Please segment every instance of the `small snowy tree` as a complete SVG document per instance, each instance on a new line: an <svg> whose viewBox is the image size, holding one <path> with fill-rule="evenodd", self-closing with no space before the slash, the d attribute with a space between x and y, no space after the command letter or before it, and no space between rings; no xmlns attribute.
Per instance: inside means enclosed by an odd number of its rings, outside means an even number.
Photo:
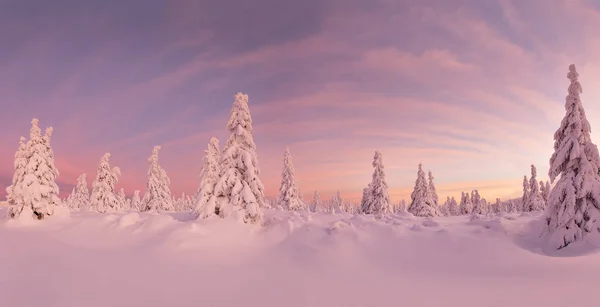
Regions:
<svg viewBox="0 0 600 307"><path fill-rule="evenodd" d="M452 197L448 206L448 212L449 216L456 216L460 215L460 209L458 204L454 197Z"/></svg>
<svg viewBox="0 0 600 307"><path fill-rule="evenodd" d="M372 181L364 191L363 194L363 199L361 202L361 211L366 214L376 214L378 215L390 213L390 203L387 181L386 183L384 168L382 159L382 155L379 151L375 151L374 158L372 165L374 169L372 177Z"/></svg>
<svg viewBox="0 0 600 307"><path fill-rule="evenodd" d="M120 175L120 170L118 167L110 168L109 160L110 158L110 153L106 153L101 159L97 171L96 179L92 184L92 191L89 204L90 208L88 209L102 213L109 212L117 212L120 208L120 203L115 191L115 186L118 182Z"/></svg>
<svg viewBox="0 0 600 307"><path fill-rule="evenodd" d="M24 205L23 188L23 182L26 172L28 153L26 141L25 137L20 137L19 146L14 158L14 171L12 185L6 188L7 197L6 198L9 206L8 211L9 217L13 218L19 214L22 210Z"/></svg>
<svg viewBox="0 0 600 307"><path fill-rule="evenodd" d="M165 170L158 164L158 154L162 146L154 146L152 155L148 158L149 165L146 192L142 201L143 207L143 211L154 211L161 212L174 210L174 206L169 186L170 184L170 180Z"/></svg>
<svg viewBox="0 0 600 307"><path fill-rule="evenodd" d="M422 169L422 164L419 164L418 168L417 177L414 189L411 195L411 203L407 211L416 216L423 217L434 217L440 215L431 197L429 190L429 186L423 170Z"/></svg>
<svg viewBox="0 0 600 307"><path fill-rule="evenodd" d="M450 211L450 206L451 200L449 196L447 196L447 198L445 202L439 207L439 212L440 210L441 215L446 216L451 216Z"/></svg>
<svg viewBox="0 0 600 307"><path fill-rule="evenodd" d="M407 203L405 199L402 199L399 205L398 211L399 210L401 212L406 212L408 208L407 207Z"/></svg>
<svg viewBox="0 0 600 307"><path fill-rule="evenodd" d="M139 211L141 210L141 204L140 191L135 189L131 200L131 206L132 210Z"/></svg>
<svg viewBox="0 0 600 307"><path fill-rule="evenodd" d="M472 210L472 206L470 194L468 193L462 192L461 195L461 201L459 206L460 214L461 215L466 215L470 214Z"/></svg>
<svg viewBox="0 0 600 307"><path fill-rule="evenodd" d="M219 148L219 140L213 136L209 142L208 147L205 151L205 155L203 159L203 165L199 177L200 185L196 197L196 203L193 209L194 214L201 218L205 218L217 214L216 209L216 203L217 199L214 193L215 185L218 180L221 169L219 162L220 157Z"/></svg>
<svg viewBox="0 0 600 307"><path fill-rule="evenodd" d="M69 206L72 210L77 211L83 208L88 208L90 200L90 195L87 184L86 174L84 173L78 177L76 186L73 190L71 199L69 201Z"/></svg>
<svg viewBox="0 0 600 307"><path fill-rule="evenodd" d="M288 210L295 211L304 211L308 210L307 205L301 200L300 195L300 191L297 185L295 177L295 173L289 148L286 148L284 155L282 177L281 183L279 191L279 195L277 201L277 205L282 207Z"/></svg>
<svg viewBox="0 0 600 307"><path fill-rule="evenodd" d="M529 202L530 200L529 192L530 186L528 181L527 176L524 176L523 183L523 194L521 200L521 206L519 211L524 212L526 212L530 206Z"/></svg>
<svg viewBox="0 0 600 307"><path fill-rule="evenodd" d="M342 211L343 199L339 191L338 190L336 194L332 196L330 206L330 212L334 214Z"/></svg>
<svg viewBox="0 0 600 307"><path fill-rule="evenodd" d="M321 206L320 196L317 190L316 192L315 190L313 200L313 205L312 212L316 212L321 209L322 204Z"/></svg>
<svg viewBox="0 0 600 307"><path fill-rule="evenodd" d="M545 202L543 199L542 194L539 189L537 178L537 171L534 165L531 165L531 174L529 190L529 198L527 203L528 207L524 207L524 211L528 212L535 211L543 211L545 208Z"/></svg>
<svg viewBox="0 0 600 307"><path fill-rule="evenodd" d="M438 197L435 186L434 178L431 171L428 171L428 186L430 195L433 201L436 206L438 205Z"/></svg>
<svg viewBox="0 0 600 307"><path fill-rule="evenodd" d="M10 216L15 218L26 212L36 219L42 219L53 214L56 206L61 205L61 200L59 196L59 189L56 183L56 179L59 173L54 164L54 155L50 145L51 136L53 131L52 127L47 128L44 135L42 135L38 119L33 119L30 134L30 138L26 146L27 154L27 162L23 179L19 189L22 193L23 197L23 202L14 207L9 209Z"/></svg>
<svg viewBox="0 0 600 307"><path fill-rule="evenodd" d="M496 201L493 207L493 210L492 210L495 214L499 214L499 213L503 212L502 203L500 198L496 198Z"/></svg>
<svg viewBox="0 0 600 307"><path fill-rule="evenodd" d="M259 170L255 144L252 133L252 121L248 105L248 96L237 92L227 127L231 134L229 139L223 150L221 157L221 170L219 179L215 186L215 195L217 199L215 212L219 212L219 216L224 217L234 214L243 219L245 223L260 223L262 219L261 207L264 207L264 188L259 176Z"/></svg>
<svg viewBox="0 0 600 307"><path fill-rule="evenodd" d="M119 201L120 206L120 210L126 210L130 209L131 205L129 200L127 198L123 188L121 188L117 196Z"/></svg>
<svg viewBox="0 0 600 307"><path fill-rule="evenodd" d="M565 105L566 113L559 128L554 135L554 152L551 157L550 162L549 176L552 183L559 175L560 178L550 193L545 217L547 226L544 233L550 247L561 249L575 242L583 240L588 234L600 234L600 226L598 220L600 216L600 180L599 171L600 159L597 146L593 143L590 136L591 128L584 111L580 96L582 91L575 65L569 65L569 72L567 76L571 83L569 87Z"/></svg>
<svg viewBox="0 0 600 307"><path fill-rule="evenodd" d="M471 213L476 210L476 214L483 214L483 205L478 190L473 190L471 193L471 202L472 206Z"/></svg>

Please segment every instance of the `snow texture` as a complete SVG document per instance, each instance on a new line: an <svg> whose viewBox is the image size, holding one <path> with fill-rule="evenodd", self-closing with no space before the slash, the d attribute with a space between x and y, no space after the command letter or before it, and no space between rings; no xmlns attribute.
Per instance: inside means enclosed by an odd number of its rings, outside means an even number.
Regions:
<svg viewBox="0 0 600 307"><path fill-rule="evenodd" d="M289 148L286 148L284 155L282 177L279 193L277 200L277 206L280 206L288 210L295 211L304 211L308 210L308 206L301 199L301 194L296 181L292 159Z"/></svg>
<svg viewBox="0 0 600 307"><path fill-rule="evenodd" d="M379 151L375 151L374 158L372 164L374 170L371 183L364 189L361 204L361 211L366 214L384 215L390 213L390 208L391 202L389 196L384 167L382 159L382 155Z"/></svg>
<svg viewBox="0 0 600 307"><path fill-rule="evenodd" d="M154 146L152 154L148 159L149 167L147 174L148 176L145 195L142 201L142 211L153 211L158 212L173 211L174 207L173 200L169 186L170 184L170 180L165 170L159 165L158 156L161 146Z"/></svg>
<svg viewBox="0 0 600 307"><path fill-rule="evenodd" d="M559 180L549 194L546 215L546 227L544 234L549 248L561 249L575 242L581 241L592 234L591 240L597 238L600 231L600 225L598 221L600 214L600 182L599 169L600 159L597 146L590 140L591 127L586 117L580 97L582 91L575 65L570 65L567 77L571 81L565 103L566 114L554 136L554 152L551 157L550 162L549 177L552 182L560 176Z"/></svg>

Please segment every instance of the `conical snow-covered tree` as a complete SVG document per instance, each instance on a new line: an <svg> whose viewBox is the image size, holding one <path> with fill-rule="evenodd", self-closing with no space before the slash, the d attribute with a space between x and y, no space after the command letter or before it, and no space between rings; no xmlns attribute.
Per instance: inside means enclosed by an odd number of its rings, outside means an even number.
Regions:
<svg viewBox="0 0 600 307"><path fill-rule="evenodd" d="M459 207L460 211L460 215L466 215L470 214L472 210L472 206L470 194L468 193L462 192L461 197L461 201Z"/></svg>
<svg viewBox="0 0 600 307"><path fill-rule="evenodd" d="M541 182L540 180L539 185L540 194L545 204L547 202L548 196L550 191L547 189L547 185L542 181Z"/></svg>
<svg viewBox="0 0 600 307"><path fill-rule="evenodd" d="M73 211L77 211L83 208L89 208L90 196L87 184L86 176L85 172L78 177L76 186L73 190L71 198L69 201L69 206Z"/></svg>
<svg viewBox="0 0 600 307"><path fill-rule="evenodd" d="M454 197L453 196L450 200L450 202L448 208L448 214L451 216L456 216L460 215L460 209L458 204Z"/></svg>
<svg viewBox="0 0 600 307"><path fill-rule="evenodd" d="M431 171L428 171L428 184L429 192L433 201L436 206L438 205L438 197L435 186L435 181L434 183L435 178L433 176Z"/></svg>
<svg viewBox="0 0 600 307"><path fill-rule="evenodd" d="M213 136L209 142L208 147L205 151L205 155L203 159L203 165L199 177L200 185L196 197L196 202L193 209L194 214L201 218L205 218L209 216L217 214L216 209L216 203L217 199L214 193L216 183L218 182L221 170L220 163L219 140Z"/></svg>
<svg viewBox="0 0 600 307"><path fill-rule="evenodd" d="M123 188L122 187L117 195L119 201L120 209L121 210L127 210L131 208L130 202L127 198Z"/></svg>
<svg viewBox="0 0 600 307"><path fill-rule="evenodd" d="M28 154L26 139L21 136L18 149L14 157L14 171L12 185L6 188L7 195L6 198L9 206L8 211L9 217L13 218L20 213L24 205L23 188L23 180L25 176L27 164Z"/></svg>
<svg viewBox="0 0 600 307"><path fill-rule="evenodd" d="M447 196L447 198L445 202L440 206L439 207L439 211L442 216L451 216L450 213L450 209L449 211L451 200L449 196Z"/></svg>
<svg viewBox="0 0 600 307"><path fill-rule="evenodd" d="M587 235L593 234L597 236L600 232L600 223L598 219L600 215L600 180L599 171L600 159L597 146L593 143L590 136L591 128L584 111L580 96L582 91L575 65L569 65L569 72L567 76L571 83L569 87L565 105L566 113L559 128L554 135L554 152L550 159L549 177L552 182L560 175L560 178L550 193L546 213L546 226L545 235L550 247L558 249L562 249L574 242L583 240Z"/></svg>
<svg viewBox="0 0 600 307"><path fill-rule="evenodd" d="M390 212L390 205L391 203L389 198L388 187L385 177L384 166L383 167L382 155L379 151L375 151L374 158L372 165L374 169L372 177L372 181L364 191L363 198L361 202L361 211L366 214L386 214Z"/></svg>
<svg viewBox="0 0 600 307"><path fill-rule="evenodd" d="M165 170L158 164L158 154L162 146L154 146L152 155L148 158L149 165L146 192L142 201L142 211L152 211L161 212L174 210L173 200L169 186L170 184L170 180Z"/></svg>
<svg viewBox="0 0 600 307"><path fill-rule="evenodd" d="M132 210L139 211L141 210L141 204L140 191L135 189L131 200L131 206Z"/></svg>
<svg viewBox="0 0 600 307"><path fill-rule="evenodd" d="M530 188L529 182L526 175L525 177L524 175L523 184L523 191L521 205L519 212L520 211L525 213L530 206L529 202L530 200L529 190Z"/></svg>
<svg viewBox="0 0 600 307"><path fill-rule="evenodd" d="M221 170L219 179L215 187L215 195L217 199L216 211L222 218L234 214L241 218L247 223L260 223L262 219L261 207L264 207L264 187L259 177L260 173L254 140L252 133L252 121L248 105L248 96L237 92L227 127L231 134L229 139L223 150L221 157Z"/></svg>
<svg viewBox="0 0 600 307"><path fill-rule="evenodd" d="M339 192L338 190L336 194L332 196L330 206L330 212L335 214L336 213L342 211L343 199L341 196L340 190Z"/></svg>
<svg viewBox="0 0 600 307"><path fill-rule="evenodd" d="M503 211L501 199L500 198L496 198L496 201L493 207L493 213L497 214L502 212Z"/></svg>
<svg viewBox="0 0 600 307"><path fill-rule="evenodd" d="M282 179L279 191L279 195L277 201L277 205L282 207L288 210L297 211L304 211L308 210L307 205L301 200L300 195L300 191L297 185L295 177L295 173L289 148L286 148L284 155L283 168L282 175Z"/></svg>
<svg viewBox="0 0 600 307"><path fill-rule="evenodd" d="M408 208L407 203L405 199L402 199L399 205L399 211L402 212L406 212Z"/></svg>
<svg viewBox="0 0 600 307"><path fill-rule="evenodd" d="M313 200L313 205L312 212L316 212L320 209L322 205L321 204L320 196L318 192L319 191L315 191L314 193Z"/></svg>
<svg viewBox="0 0 600 307"><path fill-rule="evenodd" d="M414 190L411 194L411 203L407 211L416 216L423 217L432 217L439 216L439 213L434 203L429 190L429 186L426 178L425 173L422 169L422 164L419 164L418 168L417 177L415 184Z"/></svg>
<svg viewBox="0 0 600 307"><path fill-rule="evenodd" d="M53 214L56 206L61 205L61 200L59 196L59 189L56 183L56 179L59 173L54 164L54 155L50 145L51 136L53 131L52 127L47 128L44 135L42 135L38 119L33 119L30 134L30 138L27 144L27 164L25 168L25 172L21 186L23 198L23 202L20 206L9 209L10 214L13 218L17 217L26 212L36 219L42 219Z"/></svg>
<svg viewBox="0 0 600 307"><path fill-rule="evenodd" d="M483 211L484 207L480 196L478 190L473 190L471 193L471 202L472 206L471 213L475 210L477 214L481 214L485 213Z"/></svg>
<svg viewBox="0 0 600 307"><path fill-rule="evenodd" d="M529 190L529 198L527 203L528 207L526 209L524 206L524 211L530 212L533 211L543 211L545 208L545 202L542 195L540 191L537 179L537 171L534 165L531 165L531 174Z"/></svg>
<svg viewBox="0 0 600 307"><path fill-rule="evenodd" d="M115 212L120 210L121 205L115 191L115 186L118 182L121 173L119 167L110 168L109 160L111 155L107 152L101 159L98 167L95 181L92 184L92 190L89 204L90 206L90 210L96 211L101 213L110 212Z"/></svg>
<svg viewBox="0 0 600 307"><path fill-rule="evenodd" d="M506 203L505 212L510 213L516 212L517 210L517 206L514 201L512 199L507 202Z"/></svg>

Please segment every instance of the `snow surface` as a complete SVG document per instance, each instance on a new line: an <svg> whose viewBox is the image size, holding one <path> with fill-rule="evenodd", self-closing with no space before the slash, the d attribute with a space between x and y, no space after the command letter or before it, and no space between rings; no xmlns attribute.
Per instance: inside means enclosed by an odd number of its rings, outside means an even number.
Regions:
<svg viewBox="0 0 600 307"><path fill-rule="evenodd" d="M599 304L589 294L595 292L600 280L600 254L594 251L578 257L566 257L566 252L580 252L584 247L575 245L552 256L543 255L535 237L540 222L540 213L512 214L470 222L467 216L452 217L418 218L406 213L376 219L372 216L265 210L263 227L220 218L195 220L191 212L165 214L129 212L109 213L79 212L24 224L17 219L0 222L0 294L3 306L103 306L262 306L503 306L593 306ZM6 215L6 207L2 207L0 215Z"/></svg>

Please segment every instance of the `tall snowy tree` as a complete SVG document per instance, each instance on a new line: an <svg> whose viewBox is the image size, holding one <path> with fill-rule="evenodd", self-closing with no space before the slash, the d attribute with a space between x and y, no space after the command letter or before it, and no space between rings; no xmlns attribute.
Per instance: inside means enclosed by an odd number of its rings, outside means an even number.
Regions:
<svg viewBox="0 0 600 307"><path fill-rule="evenodd" d="M120 209L121 210L127 210L131 208L130 200L128 200L125 193L123 188L122 187L117 195L119 201Z"/></svg>
<svg viewBox="0 0 600 307"><path fill-rule="evenodd" d="M483 214L483 205L478 190L473 190L471 193L471 200L472 206L471 212L472 214L474 210L476 213L477 214Z"/></svg>
<svg viewBox="0 0 600 307"><path fill-rule="evenodd" d="M330 209L331 213L336 213L342 211L343 201L343 197L342 199L341 194L338 190L336 194L332 196L330 205Z"/></svg>
<svg viewBox="0 0 600 307"><path fill-rule="evenodd" d="M109 160L111 155L107 152L101 159L98 167L95 181L92 184L92 190L89 204L90 206L90 210L96 211L101 213L110 212L115 212L120 210L120 203L116 193L115 192L115 186L118 182L121 173L119 167L110 168Z"/></svg>
<svg viewBox="0 0 600 307"><path fill-rule="evenodd" d="M149 165L146 192L142 201L143 211L152 211L161 212L174 210L173 200L169 186L170 184L170 180L165 170L159 165L158 156L161 146L154 146L152 155L148 158Z"/></svg>
<svg viewBox="0 0 600 307"><path fill-rule="evenodd" d="M407 203L405 199L402 199L399 205L399 211L402 212L406 212L407 210Z"/></svg>
<svg viewBox="0 0 600 307"><path fill-rule="evenodd" d="M221 170L220 164L219 141L216 137L212 137L209 142L208 147L205 151L205 155L203 159L203 165L199 177L200 185L196 197L196 202L193 209L194 214L200 218L204 218L216 214L216 203L217 199L214 193L216 182L218 181Z"/></svg>
<svg viewBox="0 0 600 307"><path fill-rule="evenodd" d="M248 96L237 92L233 105L230 118L227 127L231 134L229 139L223 150L221 157L221 170L219 179L215 186L215 196L217 197L216 210L221 217L225 217L234 214L240 217L247 223L260 223L262 219L261 207L264 207L264 188L259 176L259 170L255 144L252 133L252 121L248 105Z"/></svg>
<svg viewBox="0 0 600 307"><path fill-rule="evenodd" d="M54 164L54 154L50 145L51 136L53 131L52 127L47 128L43 136L37 119L33 119L30 134L30 138L27 144L27 164L25 168L25 173L20 187L23 194L23 202L17 206L9 209L10 216L14 218L26 213L37 219L42 219L53 214L56 206L61 205L61 200L59 197L59 189L56 183L56 179L59 173Z"/></svg>
<svg viewBox="0 0 600 307"><path fill-rule="evenodd" d="M139 211L141 210L141 205L140 190L134 190L134 192L131 201L131 206L132 210Z"/></svg>
<svg viewBox="0 0 600 307"><path fill-rule="evenodd" d="M308 210L308 206L304 203L300 197L300 191L297 185L295 175L295 171L293 166L292 159L289 149L290 148L286 148L284 155L282 177L281 183L279 191L279 195L277 199L277 205L282 207L288 210L297 211L304 211Z"/></svg>
<svg viewBox="0 0 600 307"><path fill-rule="evenodd" d="M559 128L554 135L554 152L551 157L550 162L549 176L552 183L559 175L560 178L550 193L546 213L546 226L545 235L549 245L554 248L561 249L574 242L583 240L588 234L600 234L600 224L598 220L600 213L600 180L599 171L600 159L597 146L593 143L590 136L591 128L584 111L580 96L582 88L578 80L578 74L574 65L569 65L569 72L567 76L571 83L569 87L565 105L566 113Z"/></svg>
<svg viewBox="0 0 600 307"><path fill-rule="evenodd" d="M492 211L497 214L503 211L501 199L500 198L496 198L496 201L493 207L493 209Z"/></svg>
<svg viewBox="0 0 600 307"><path fill-rule="evenodd" d="M429 192L433 201L436 206L438 205L438 197L435 186L434 178L431 171L428 171L428 184Z"/></svg>
<svg viewBox="0 0 600 307"><path fill-rule="evenodd" d="M77 184L73 191L72 196L69 202L71 210L77 211L83 208L89 208L90 196L87 183L86 174L84 173L79 176L77 180Z"/></svg>
<svg viewBox="0 0 600 307"><path fill-rule="evenodd" d="M459 207L460 211L460 215L466 215L470 214L472 210L472 206L470 194L468 193L462 192L461 197L461 201Z"/></svg>
<svg viewBox="0 0 600 307"><path fill-rule="evenodd" d="M451 216L450 211L450 206L451 200L449 196L448 196L445 202L440 206L439 207L439 211L441 215L446 216Z"/></svg>
<svg viewBox="0 0 600 307"><path fill-rule="evenodd" d="M363 200L361 203L361 211L366 214L386 214L390 212L390 204L391 204L388 191L388 186L386 181L383 163L382 159L382 155L379 151L375 151L374 157L372 165L374 169L371 182L365 190L367 194L363 196Z"/></svg>
<svg viewBox="0 0 600 307"><path fill-rule="evenodd" d="M450 200L450 202L448 208L448 212L450 216L456 216L460 215L460 209L458 204L454 197L453 196Z"/></svg>
<svg viewBox="0 0 600 307"><path fill-rule="evenodd" d="M527 203L527 207L523 207L523 211L527 212L536 211L543 211L545 208L545 202L543 199L542 193L540 192L538 183L537 178L537 171L534 165L531 165L531 176L529 184L529 192L528 196L529 196Z"/></svg>
<svg viewBox="0 0 600 307"><path fill-rule="evenodd" d="M425 173L422 169L422 164L419 164L418 168L417 177L415 184L414 190L411 194L411 203L407 211L416 216L423 217L434 217L440 215L438 211L437 207L434 202L429 191L429 186L426 178Z"/></svg>
<svg viewBox="0 0 600 307"><path fill-rule="evenodd" d="M6 198L9 206L8 211L9 217L13 218L20 213L24 205L23 188L23 181L25 176L27 164L28 154L26 139L21 136L18 149L14 157L14 171L12 185L6 188L7 197Z"/></svg>
<svg viewBox="0 0 600 307"><path fill-rule="evenodd" d="M316 191L314 192L313 201L313 205L312 212L317 212L321 207L320 195L319 195L318 191Z"/></svg>

